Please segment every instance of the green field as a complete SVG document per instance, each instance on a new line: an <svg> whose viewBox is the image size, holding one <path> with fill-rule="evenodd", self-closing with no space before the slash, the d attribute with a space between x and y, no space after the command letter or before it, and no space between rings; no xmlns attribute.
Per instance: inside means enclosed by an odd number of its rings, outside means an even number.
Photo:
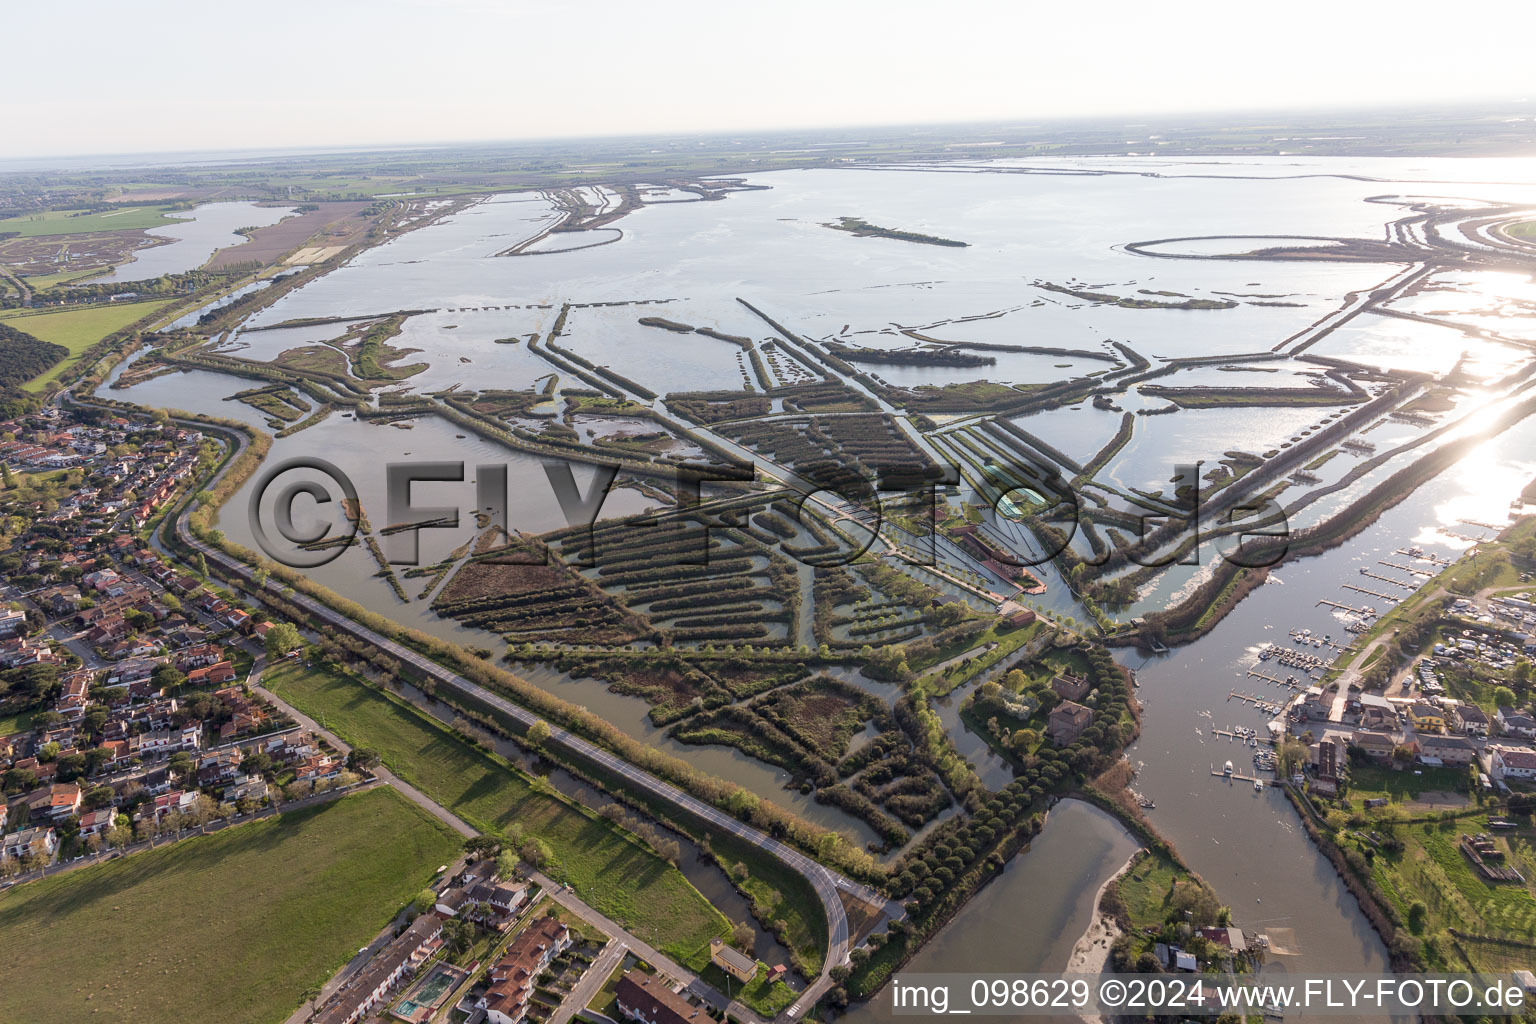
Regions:
<svg viewBox="0 0 1536 1024"><path fill-rule="evenodd" d="M73 270L50 274L25 276L25 283L36 292L99 274L105 273L107 268L95 268L97 269Z"/></svg>
<svg viewBox="0 0 1536 1024"><path fill-rule="evenodd" d="M0 736L6 736L30 729L33 718L38 709L30 709L12 714L0 715Z"/></svg>
<svg viewBox="0 0 1536 1024"><path fill-rule="evenodd" d="M520 772L460 741L447 729L404 702L386 696L351 677L321 669L287 665L263 674L263 684L303 711L318 718L349 743L376 749L391 769L480 830L499 834L513 823L547 843L554 858L549 873L570 884L585 902L675 959L697 970L707 964L709 939L728 934L729 922L674 868L605 819L579 808Z"/></svg>
<svg viewBox="0 0 1536 1024"><path fill-rule="evenodd" d="M1372 764L1351 764L1347 801L1357 810L1361 810L1365 799L1385 797L1394 803L1413 803L1423 792L1466 793L1469 786L1470 773L1467 767L1443 766L1425 766L1417 768L1419 775L1410 770L1398 771Z"/></svg>
<svg viewBox="0 0 1536 1024"><path fill-rule="evenodd" d="M378 932L460 847L456 835L390 790L376 790L20 886L0 897L0 943L7 961L1 1017L7 1020L219 1021L225 1024L268 1024L279 1021Z"/></svg>
<svg viewBox="0 0 1536 1024"><path fill-rule="evenodd" d="M727 871L739 863L749 869L746 879L738 884L759 909L759 916L769 921L784 921L788 946L799 954L807 974L814 977L823 965L828 928L824 909L817 895L804 878L758 848L742 841L721 835L711 835L710 848Z"/></svg>
<svg viewBox="0 0 1536 1024"><path fill-rule="evenodd" d="M162 226L190 219L168 215L169 206L129 206L122 209L83 214L79 211L54 210L0 220L0 234L15 232L20 238L119 230L135 230Z"/></svg>
<svg viewBox="0 0 1536 1024"><path fill-rule="evenodd" d="M1438 936L1436 947L1448 969L1459 969L1457 953L1465 953L1477 969L1496 969L1504 966L1495 946L1479 944L1458 946L1448 941L1442 929L1455 928L1462 932L1504 940L1504 952L1520 955L1526 968L1536 961L1536 898L1531 877L1536 866L1532 845L1536 831L1528 827L1495 834L1495 841L1507 854L1506 864L1519 870L1528 880L1523 884L1485 881L1458 848L1459 833L1486 831L1486 819L1479 815L1448 821L1416 822L1395 827L1396 834L1405 843L1402 853L1377 854L1370 866L1377 882L1405 919L1415 901L1423 903L1427 911L1423 935L1426 939Z"/></svg>
<svg viewBox="0 0 1536 1024"><path fill-rule="evenodd" d="M1525 237L1536 238L1536 221L1525 221L1513 225L1508 229L1508 233L1513 236L1525 238Z"/></svg>
<svg viewBox="0 0 1536 1024"><path fill-rule="evenodd" d="M38 391L76 363L83 352L107 336L159 310L173 300L153 300L141 302L104 304L84 308L50 312L19 313L0 316L0 321L45 341L65 346L71 354L46 373L35 378L25 386L28 391Z"/></svg>

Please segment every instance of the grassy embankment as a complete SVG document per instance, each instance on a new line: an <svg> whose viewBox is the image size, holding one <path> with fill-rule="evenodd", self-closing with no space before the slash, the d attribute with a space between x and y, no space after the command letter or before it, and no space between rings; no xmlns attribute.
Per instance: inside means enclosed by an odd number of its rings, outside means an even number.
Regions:
<svg viewBox="0 0 1536 1024"><path fill-rule="evenodd" d="M109 335L159 311L173 301L168 299L128 303L113 303L53 312L43 311L18 312L0 316L0 321L44 341L64 346L70 351L67 357L27 383L25 390L38 392L68 371L88 349Z"/></svg>
<svg viewBox="0 0 1536 1024"><path fill-rule="evenodd" d="M85 1020L96 1014L112 1020L216 1020L229 1024L267 1024L280 1019L376 934L459 848L456 835L387 788L375 790L17 887L0 898L0 948L6 949L5 1020Z"/></svg>
<svg viewBox="0 0 1536 1024"><path fill-rule="evenodd" d="M514 824L547 844L554 860L549 873L570 884L585 902L680 962L698 970L708 962L708 940L727 934L729 923L679 872L609 821L574 804L493 755L471 748L446 728L403 701L390 698L353 677L322 669L287 666L264 674L263 683L307 714L321 718L349 743L376 749L392 770L475 827L487 833L504 834Z"/></svg>

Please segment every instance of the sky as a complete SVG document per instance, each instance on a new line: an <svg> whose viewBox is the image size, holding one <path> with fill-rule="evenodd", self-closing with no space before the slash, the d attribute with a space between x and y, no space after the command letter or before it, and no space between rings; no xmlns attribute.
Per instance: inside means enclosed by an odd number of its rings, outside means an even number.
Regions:
<svg viewBox="0 0 1536 1024"><path fill-rule="evenodd" d="M7 100L0 122L0 157L406 143L965 121L1029 121L1067 117L1386 106L1428 102L1536 99L1536 78L1521 46L1505 52L1500 40L1528 40L1536 34L1536 2L1393 3L1299 0L1283 4L1101 0L1090 3L953 0L767 0L759 3L651 4L605 0L366 0L264 0L260 3L75 0L10 5L3 22Z"/></svg>

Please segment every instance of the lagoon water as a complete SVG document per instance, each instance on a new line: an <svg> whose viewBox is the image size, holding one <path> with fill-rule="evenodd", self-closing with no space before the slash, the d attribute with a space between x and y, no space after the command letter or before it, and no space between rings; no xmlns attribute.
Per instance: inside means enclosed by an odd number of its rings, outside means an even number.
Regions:
<svg viewBox="0 0 1536 1024"><path fill-rule="evenodd" d="M636 324L649 314L763 340L773 331L735 300L742 297L802 335L891 348L914 343L901 329L949 340L1101 351L1114 339L1152 360L1265 352L1401 270L1401 265L1158 260L1125 252L1126 242L1195 235L1379 237L1403 209L1367 197L1425 192L1536 201L1536 177L1523 161L1308 161L1293 159L1227 161L1030 161L1032 166L1131 172L1071 174L938 171L815 170L753 176L770 190L736 193L719 202L667 202L624 217L622 241L594 248L507 258L494 255L538 234L556 214L539 196L499 196L367 252L261 312L255 323L428 308L395 342L432 367L404 387L528 388L551 371L519 338L548 329L561 303L638 302L648 305L573 309L561 344L664 392L741 387L736 346ZM1211 726L1262 725L1262 715L1225 697L1239 688L1257 646L1294 627L1343 635L1343 623L1317 604L1376 561L1409 544L1452 556L1463 544L1436 530L1464 518L1497 521L1536 468L1536 426L1522 423L1420 490L1344 547L1285 567L1206 638L1165 658L1137 664L1146 717L1131 759L1145 763L1137 787L1158 801L1152 820L1214 888L1244 929L1293 928L1301 952L1286 967L1370 972L1385 965L1384 949L1279 794L1223 785L1209 767L1244 754L1211 737ZM1070 802L1057 807L1043 835L918 957L925 969L1057 970L1086 920L1086 900L1129 853L1129 839L1103 814ZM273 446L273 457L323 453L352 475L376 526L383 523L381 464L423 457L510 465L513 527L533 531L564 525L537 462L441 421L418 419L408 431L336 415ZM1137 417L1135 436L1100 479L1124 488L1161 488L1176 464L1285 443L1336 408L1217 409ZM1524 361L1524 352L1450 328L1367 314L1331 336L1315 353L1404 369L1446 369L1466 352L1470 375L1487 381ZM1510 338L1530 331L1529 287L1505 275L1443 273L1443 286L1398 303L1422 315L1457 313L1486 328L1513 312ZM401 603L380 579L367 552L356 548L313 575L330 587L404 623L483 647L499 641L434 618L421 602ZM976 379L1034 382L1111 367L1093 359L1001 353L992 368L869 367L902 386ZM252 409L222 400L250 383L204 372L157 378L112 396L260 422ZM868 831L840 812L783 790L781 773L721 748L687 748L682 755L862 841ZM1019 425L1085 460L1113 436L1120 416L1085 406L1019 418ZM597 710L634 735L667 746L637 699L613 696L596 682L529 670L542 685ZM1132 298L1159 291L1201 298L1240 297L1231 310L1138 309L1096 304L1040 286L1049 283ZM1221 372L1207 366L1158 379L1164 385L1307 386L1279 355L1280 373ZM848 235L822 226L842 215L970 242L969 248L944 248ZM236 334L234 354L262 359L333 334L311 328ZM1296 526L1330 513L1401 465L1395 462L1298 512ZM1131 615L1163 604L1202 572L1182 567L1165 573ZM1387 422L1370 435L1381 451L1425 435L1427 427ZM251 544L242 490L220 522L233 539ZM1006 779L974 735L955 733L990 783ZM423 537L423 562L442 557L466 536L440 531ZM1043 606L1082 617L1049 567ZM417 503L458 502L452 485L419 485ZM605 513L640 511L648 499L621 489ZM1356 463L1342 454L1317 473L1331 482ZM1167 403L1133 393L1115 400L1129 410Z"/></svg>
<svg viewBox="0 0 1536 1024"><path fill-rule="evenodd" d="M170 214L185 221L146 230L148 234L174 239L171 243L141 250L132 261L101 277L94 278L92 282L141 281L167 274L181 273L201 267L218 249L243 243L245 237L235 233L237 228L266 226L275 223L294 211L290 208L262 206L249 202L204 203L189 211Z"/></svg>

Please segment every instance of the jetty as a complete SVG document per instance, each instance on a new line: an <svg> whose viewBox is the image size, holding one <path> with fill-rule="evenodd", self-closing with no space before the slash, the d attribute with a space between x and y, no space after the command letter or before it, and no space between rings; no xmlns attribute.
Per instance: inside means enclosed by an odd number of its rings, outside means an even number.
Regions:
<svg viewBox="0 0 1536 1024"><path fill-rule="evenodd" d="M1423 569L1401 564L1391 562L1384 560L1379 560L1378 564L1388 568L1427 578L1435 577L1436 573Z"/></svg>
<svg viewBox="0 0 1536 1024"><path fill-rule="evenodd" d="M1441 567L1452 565L1451 560L1425 551L1420 548L1402 548L1395 550L1396 554L1419 559Z"/></svg>
<svg viewBox="0 0 1536 1024"><path fill-rule="evenodd" d="M1409 581L1403 581L1377 573L1364 567L1361 567L1360 574L1367 577L1411 590L1416 590L1419 584Z"/></svg>
<svg viewBox="0 0 1536 1024"><path fill-rule="evenodd" d="M1228 700L1236 699L1245 703L1249 703L1271 715L1278 715L1282 709L1282 705L1274 700L1234 690L1229 693Z"/></svg>
<svg viewBox="0 0 1536 1024"><path fill-rule="evenodd" d="M1365 617L1375 618L1377 613L1372 606L1363 606L1358 608L1330 599L1319 599L1318 604Z"/></svg>
<svg viewBox="0 0 1536 1024"><path fill-rule="evenodd" d="M1236 781L1243 781L1261 787L1272 785L1272 780L1268 780L1236 771L1228 772L1223 769L1218 769L1212 764L1211 775L1218 778Z"/></svg>
<svg viewBox="0 0 1536 1024"><path fill-rule="evenodd" d="M1353 584L1346 583L1342 585L1344 589L1354 591L1386 601L1393 604L1398 603L1401 599L1400 597L1372 590Z"/></svg>
<svg viewBox="0 0 1536 1024"><path fill-rule="evenodd" d="M1464 518L1457 521L1461 524L1471 526L1486 530L1498 532L1507 528L1508 524L1498 525Z"/></svg>
<svg viewBox="0 0 1536 1024"><path fill-rule="evenodd" d="M1289 679L1284 679L1264 673L1255 668L1247 671L1247 678L1258 678L1273 684L1286 687L1294 691L1303 688L1301 684L1293 678Z"/></svg>

